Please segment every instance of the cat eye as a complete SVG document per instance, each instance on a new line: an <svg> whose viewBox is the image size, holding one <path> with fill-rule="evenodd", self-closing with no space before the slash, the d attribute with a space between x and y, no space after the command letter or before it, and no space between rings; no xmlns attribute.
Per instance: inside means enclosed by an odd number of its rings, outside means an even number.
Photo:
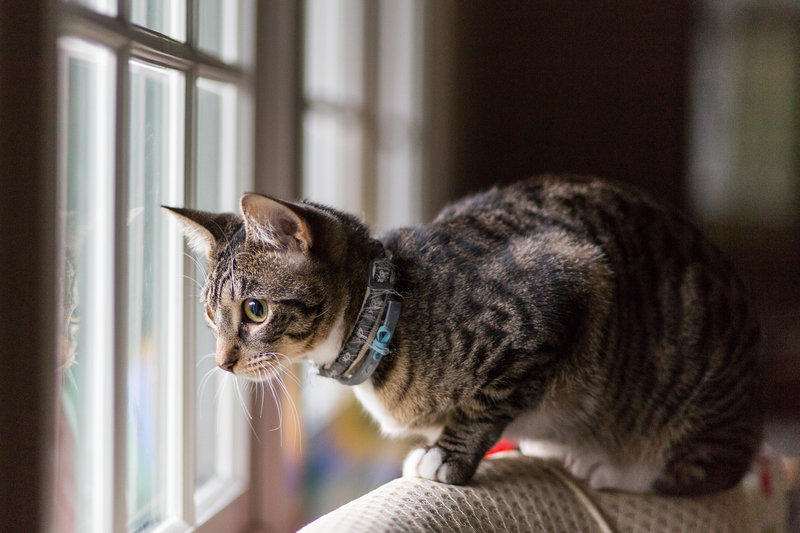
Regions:
<svg viewBox="0 0 800 533"><path fill-rule="evenodd" d="M266 301L261 299L250 298L243 302L243 311L245 316L252 322L261 323L267 318L267 310L268 309Z"/></svg>
<svg viewBox="0 0 800 533"><path fill-rule="evenodd" d="M213 322L215 319L213 311L210 306L206 306L206 313L209 319Z"/></svg>

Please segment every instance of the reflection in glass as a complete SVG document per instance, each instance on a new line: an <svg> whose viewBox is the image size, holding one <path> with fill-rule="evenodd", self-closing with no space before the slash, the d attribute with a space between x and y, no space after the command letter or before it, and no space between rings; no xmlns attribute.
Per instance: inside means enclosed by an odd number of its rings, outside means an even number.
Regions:
<svg viewBox="0 0 800 533"><path fill-rule="evenodd" d="M174 256L180 257L180 248L176 248L173 235L167 232L168 220L159 208L163 204L173 205L182 201L183 107L183 77L177 72L132 61L130 68L130 178L128 196L128 349L127 492L128 526L130 531L143 531L164 517L168 402L166 387L168 357L180 357L169 350L176 345L173 337L179 330L175 307L174 287L180 285Z"/></svg>
<svg viewBox="0 0 800 533"><path fill-rule="evenodd" d="M56 438L54 504L55 531L66 533L107 530L110 526L110 493L106 474L111 470L111 390L113 362L109 356L112 352L113 310L112 294L113 184L113 96L114 62L109 50L75 39L66 38L59 41L59 170L66 183L63 243L63 268L61 280L61 339L58 363L61 391L59 408L56 418Z"/></svg>

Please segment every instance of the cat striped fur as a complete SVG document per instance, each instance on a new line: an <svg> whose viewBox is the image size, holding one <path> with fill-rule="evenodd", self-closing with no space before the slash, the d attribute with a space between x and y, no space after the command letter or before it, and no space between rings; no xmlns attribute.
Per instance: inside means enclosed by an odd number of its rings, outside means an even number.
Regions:
<svg viewBox="0 0 800 533"><path fill-rule="evenodd" d="M428 443L407 455L403 473L450 483L467 483L484 454L502 435L519 443L524 451L558 460L593 487L687 495L715 492L734 486L746 471L761 439L759 328L744 285L722 254L693 225L634 190L593 178L545 175L487 191L447 206L430 225L393 230L379 238L398 273L395 288L402 300L402 311L388 354L367 383L354 387L357 396L389 435L424 437ZM375 242L363 224L348 214L307 202L289 203L251 194L241 217L175 209L211 260L204 297L218 342L217 362L235 373L259 377L253 366L268 365L274 354L326 364L333 360L356 319L366 284L366 272ZM258 298L270 308L264 323L247 322L240 309L247 298Z"/></svg>

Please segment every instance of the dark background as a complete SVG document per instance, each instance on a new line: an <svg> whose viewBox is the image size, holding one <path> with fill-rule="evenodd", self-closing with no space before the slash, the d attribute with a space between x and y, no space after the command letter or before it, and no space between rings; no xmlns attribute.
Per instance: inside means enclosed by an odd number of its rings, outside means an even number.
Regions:
<svg viewBox="0 0 800 533"><path fill-rule="evenodd" d="M574 172L596 175L640 186L665 203L688 211L687 150L689 145L690 81L692 31L700 10L695 2L681 1L651 3L630 1L594 2L546 0L535 2L456 2L452 12L455 22L451 124L453 157L452 197L542 172ZM785 227L762 227L750 223L718 225L705 223L706 232L731 256L749 283L762 316L767 380L767 402L771 416L789 417L800 435L800 355L800 234L797 220Z"/></svg>
<svg viewBox="0 0 800 533"><path fill-rule="evenodd" d="M469 2L456 4L456 57L455 84L457 88L454 123L457 134L455 169L460 193L483 187L486 182L508 182L536 173L557 171L594 174L644 186L672 205L684 205L687 64L690 30L690 7L688 2L587 2L548 0L536 2Z"/></svg>

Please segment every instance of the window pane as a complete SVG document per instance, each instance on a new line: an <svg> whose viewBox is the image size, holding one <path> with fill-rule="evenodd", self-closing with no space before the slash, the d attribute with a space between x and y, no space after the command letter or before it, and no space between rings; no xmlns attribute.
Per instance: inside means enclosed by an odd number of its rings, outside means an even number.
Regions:
<svg viewBox="0 0 800 533"><path fill-rule="evenodd" d="M180 41L186 41L186 0L131 0L131 21L135 24L142 26Z"/></svg>
<svg viewBox="0 0 800 533"><path fill-rule="evenodd" d="M357 214L362 213L362 180L361 176L362 158L362 133L360 124L355 117L333 113L311 111L306 113L304 121L304 175L303 192L311 199Z"/></svg>
<svg viewBox="0 0 800 533"><path fill-rule="evenodd" d="M306 29L305 88L308 99L318 99L350 105L359 105L363 99L363 73L362 68L363 46L363 0L309 0L306 4Z"/></svg>
<svg viewBox="0 0 800 533"><path fill-rule="evenodd" d="M67 2L85 6L99 13L111 16L117 15L117 4L116 0L66 0Z"/></svg>
<svg viewBox="0 0 800 533"><path fill-rule="evenodd" d="M253 7L251 0L198 0L198 48L227 62L241 61L242 40L247 35L244 26L249 23L248 18Z"/></svg>
<svg viewBox="0 0 800 533"><path fill-rule="evenodd" d="M112 418L111 406L113 374L113 305L112 296L113 212L113 97L114 61L108 50L74 39L61 39L59 43L59 175L66 180L66 222L61 302L62 324L59 363L61 392L56 427L55 531L67 533L109 531L111 522Z"/></svg>
<svg viewBox="0 0 800 533"><path fill-rule="evenodd" d="M130 531L144 531L164 518L168 467L166 459L168 432L179 430L167 424L170 408L167 387L169 376L167 371L177 358L182 359L180 345L181 318L177 303L181 301L180 293L175 293L182 285L180 271L182 245L168 226L169 220L160 209L160 204L179 205L183 200L183 77L176 71L154 67L132 61L130 68L130 120L130 174L128 220L128 349L127 492L128 526Z"/></svg>
<svg viewBox="0 0 800 533"><path fill-rule="evenodd" d="M235 209L236 181L235 153L236 129L236 91L234 86L201 79L198 83L197 102L197 197L196 204L199 209L216 212ZM227 452L225 439L233 436L222 433L219 426L220 417L231 413L224 413L220 401L220 392L225 380L230 378L217 370L214 358L215 350L215 340L204 319L204 314L201 309L197 314L196 329L197 364L196 451L196 486L200 487L218 474L218 456ZM206 258L197 256L197 267L194 277L201 285L205 275Z"/></svg>
<svg viewBox="0 0 800 533"><path fill-rule="evenodd" d="M400 2L381 0L379 13L380 51L378 74L377 118L378 122L375 227L380 231L420 221L421 159L420 149L421 123L421 83L422 73L421 20L422 6L419 0Z"/></svg>

